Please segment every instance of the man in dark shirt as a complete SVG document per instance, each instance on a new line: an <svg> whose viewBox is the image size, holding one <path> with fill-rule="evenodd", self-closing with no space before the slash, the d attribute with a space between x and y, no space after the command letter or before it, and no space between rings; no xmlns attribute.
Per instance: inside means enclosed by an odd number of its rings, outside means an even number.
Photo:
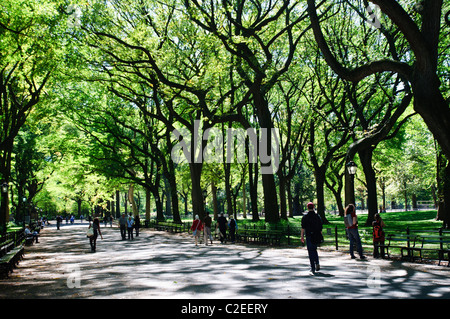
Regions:
<svg viewBox="0 0 450 319"><path fill-rule="evenodd" d="M310 272L313 276L316 271L320 270L319 258L317 251L317 247L320 242L322 227L322 221L319 215L315 213L314 209L314 205L311 201L307 206L308 210L307 214L303 216L301 223L302 228L301 233L301 239L302 243L305 243L305 235L306 237L306 243L311 267Z"/></svg>
<svg viewBox="0 0 450 319"><path fill-rule="evenodd" d="M220 232L219 235L221 243L224 243L224 240L226 243L226 236L227 224L227 220L223 213L221 213L221 214L217 221L218 223L218 227Z"/></svg>
<svg viewBox="0 0 450 319"><path fill-rule="evenodd" d="M119 219L120 232L121 234L122 240L124 240L126 239L127 229L127 219L125 214L123 213L121 217Z"/></svg>
<svg viewBox="0 0 450 319"><path fill-rule="evenodd" d="M205 243L205 245L209 245L207 243L208 238L210 239L211 245L213 244L212 239L211 230L212 220L210 216L209 217L209 212L206 212L206 216L204 222L204 233L205 239L204 237Z"/></svg>

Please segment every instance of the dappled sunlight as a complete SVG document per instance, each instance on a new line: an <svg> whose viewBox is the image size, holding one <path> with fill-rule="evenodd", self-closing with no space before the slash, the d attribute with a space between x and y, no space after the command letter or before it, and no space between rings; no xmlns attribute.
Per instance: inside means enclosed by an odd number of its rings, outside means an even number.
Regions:
<svg viewBox="0 0 450 319"><path fill-rule="evenodd" d="M254 245L236 245L215 243L211 246L200 245L195 247L193 239L185 234L172 234L144 229L134 241L122 240L117 228L102 228L104 240L97 239L97 253L91 253L84 226L65 226L59 231L51 227L43 230L40 243L26 248L25 257L10 278L0 281L0 298L201 298L265 298L269 299L308 298L450 298L450 268L441 266L405 263L395 261L370 259L366 261L352 260L342 253L330 251L319 251L322 269L314 276L309 276L309 262L305 248L271 248ZM79 287L69 287L74 271L78 271Z"/></svg>

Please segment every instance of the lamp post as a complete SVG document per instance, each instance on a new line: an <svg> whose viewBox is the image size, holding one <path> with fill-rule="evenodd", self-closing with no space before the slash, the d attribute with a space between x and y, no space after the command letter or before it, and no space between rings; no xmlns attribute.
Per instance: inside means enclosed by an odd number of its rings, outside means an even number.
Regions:
<svg viewBox="0 0 450 319"><path fill-rule="evenodd" d="M24 228L25 226L25 219L27 207L27 198L25 197L23 197L23 201L22 216L22 221Z"/></svg>
<svg viewBox="0 0 450 319"><path fill-rule="evenodd" d="M9 184L5 181L4 181L1 186L1 201L0 218L0 222L1 234L4 235L6 234L6 222L8 211L8 190Z"/></svg>
<svg viewBox="0 0 450 319"><path fill-rule="evenodd" d="M347 189L347 194L346 205L351 204L355 204L354 182L354 178L357 170L357 166L354 161L349 161L346 165L348 176L350 177L348 181L349 181L349 186Z"/></svg>

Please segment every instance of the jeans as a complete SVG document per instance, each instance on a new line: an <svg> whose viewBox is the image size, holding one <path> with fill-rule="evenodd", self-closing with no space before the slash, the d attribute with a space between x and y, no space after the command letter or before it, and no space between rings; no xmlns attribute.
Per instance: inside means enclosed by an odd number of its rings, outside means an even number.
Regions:
<svg viewBox="0 0 450 319"><path fill-rule="evenodd" d="M381 258L385 258L385 251L384 247L380 247L380 246L384 246L385 241L375 241L373 242L374 246L374 249L373 254L374 258L379 258L381 255Z"/></svg>
<svg viewBox="0 0 450 319"><path fill-rule="evenodd" d="M126 234L127 232L126 227L127 229L126 225L120 225L120 231L122 239L126 239Z"/></svg>
<svg viewBox="0 0 450 319"><path fill-rule="evenodd" d="M312 272L315 272L316 268L316 265L319 265L319 259L317 249L317 244L312 243L311 238L310 236L306 236L306 242L311 269Z"/></svg>
<svg viewBox="0 0 450 319"><path fill-rule="evenodd" d="M221 243L226 242L226 228L224 229L220 229L219 227L220 232L222 235L219 234L220 239Z"/></svg>
<svg viewBox="0 0 450 319"><path fill-rule="evenodd" d="M358 252L360 256L363 256L363 251L361 242L358 230L357 228L348 228L347 230L350 243L350 254L353 258L354 254L354 246L355 242L357 247L356 247Z"/></svg>
<svg viewBox="0 0 450 319"><path fill-rule="evenodd" d="M211 228L207 226L205 226L204 231L204 240L206 245L207 243L208 238L211 242L212 245L212 241L213 239L211 233Z"/></svg>
<svg viewBox="0 0 450 319"><path fill-rule="evenodd" d="M234 243L235 241L235 230L234 228L230 228L229 232L230 236L229 234L231 242Z"/></svg>
<svg viewBox="0 0 450 319"><path fill-rule="evenodd" d="M90 237L89 237L91 249L92 252L95 252L96 250L96 242L98 235L97 230L94 229L94 235Z"/></svg>
<svg viewBox="0 0 450 319"><path fill-rule="evenodd" d="M128 232L128 239L129 239L133 240L133 228L127 228Z"/></svg>

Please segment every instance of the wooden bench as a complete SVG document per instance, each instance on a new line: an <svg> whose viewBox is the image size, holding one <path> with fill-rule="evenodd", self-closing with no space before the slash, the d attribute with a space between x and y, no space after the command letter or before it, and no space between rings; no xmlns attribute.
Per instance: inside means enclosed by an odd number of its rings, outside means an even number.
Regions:
<svg viewBox="0 0 450 319"><path fill-rule="evenodd" d="M14 246L14 241L11 239L2 243L0 247L0 257L2 257L8 253Z"/></svg>
<svg viewBox="0 0 450 319"><path fill-rule="evenodd" d="M413 261L415 257L413 252L418 252L419 254L418 258L422 261L423 259L423 251L433 251L438 253L439 264L440 266L441 261L445 259L445 254L447 254L447 263L448 261L447 267L450 263L450 237L440 236L422 236L418 235L418 242L421 242L420 246L412 247L408 248L411 252L411 258ZM443 246L446 245L446 247Z"/></svg>
<svg viewBox="0 0 450 319"><path fill-rule="evenodd" d="M269 243L272 245L280 246L281 244L281 240L284 235L282 231L280 230L270 230L265 234L266 238L268 244Z"/></svg>
<svg viewBox="0 0 450 319"><path fill-rule="evenodd" d="M39 242L38 239L40 231L40 227L34 227L32 228L30 227L31 234L24 234L25 236L25 244L26 246L33 245L34 242L38 243ZM35 235L33 234L36 233Z"/></svg>
<svg viewBox="0 0 450 319"><path fill-rule="evenodd" d="M258 244L261 240L261 236L262 230L250 228L245 228L241 229L238 229L236 233L236 239L241 242L248 243L253 242Z"/></svg>
<svg viewBox="0 0 450 319"><path fill-rule="evenodd" d="M416 244L418 236L409 234L385 234L385 244L378 247L385 248L388 258L390 258L390 249L400 249L402 259L406 257L410 259L412 258L411 252L411 248L414 248ZM407 255L404 255L406 251Z"/></svg>
<svg viewBox="0 0 450 319"><path fill-rule="evenodd" d="M236 232L236 241L239 242L247 243L248 241L248 237L246 229L238 229Z"/></svg>
<svg viewBox="0 0 450 319"><path fill-rule="evenodd" d="M14 268L23 257L24 249L25 248L21 245L11 249L10 251L0 258L0 274L3 276L9 276L9 273L13 271Z"/></svg>
<svg viewBox="0 0 450 319"><path fill-rule="evenodd" d="M279 245L281 244L281 240L283 236L283 232L280 230L274 230L260 229L245 228L241 229L238 229L236 233L236 239L241 242L249 243L252 242L262 244Z"/></svg>
<svg viewBox="0 0 450 319"><path fill-rule="evenodd" d="M154 226L154 227L156 230L167 231L177 233L179 233L183 231L183 224L172 222L158 222L158 220Z"/></svg>
<svg viewBox="0 0 450 319"><path fill-rule="evenodd" d="M27 237L26 235L25 241L25 245L28 246L33 245L34 241L35 241L35 237L34 239L33 235L28 235Z"/></svg>

